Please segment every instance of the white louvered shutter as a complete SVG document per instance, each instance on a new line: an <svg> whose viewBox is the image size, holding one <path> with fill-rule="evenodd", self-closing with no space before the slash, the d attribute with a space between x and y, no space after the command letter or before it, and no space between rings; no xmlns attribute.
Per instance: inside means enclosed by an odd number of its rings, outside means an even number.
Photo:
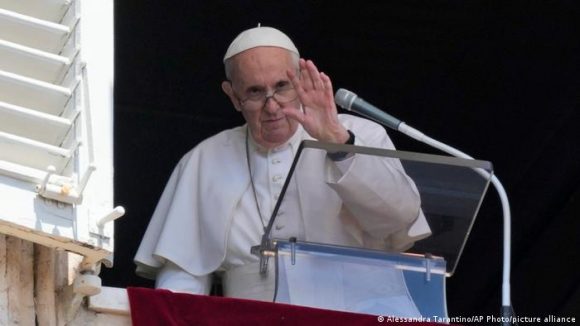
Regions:
<svg viewBox="0 0 580 326"><path fill-rule="evenodd" d="M60 248L81 254L91 261L111 260L113 251L113 223L105 223L123 214L122 209L113 210L113 134L112 121L113 99L113 0L0 0L0 232L52 247Z"/></svg>

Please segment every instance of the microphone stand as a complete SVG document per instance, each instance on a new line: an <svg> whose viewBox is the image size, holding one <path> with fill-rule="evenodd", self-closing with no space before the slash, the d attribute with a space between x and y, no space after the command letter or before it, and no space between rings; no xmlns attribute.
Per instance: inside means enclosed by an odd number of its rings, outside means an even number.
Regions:
<svg viewBox="0 0 580 326"><path fill-rule="evenodd" d="M359 100L366 103L357 97L357 95L349 91L343 89L339 89L335 97L337 104L347 110L356 112L365 116L383 125L400 132L410 137L453 156L466 159L474 159L474 158L448 145L429 137L418 130L393 117L386 113L369 105L364 105L358 110L352 107L355 100ZM503 215L503 262L502 285L502 300L501 315L502 325L510 325L512 314L510 286L511 256L511 215L509 201L504 187L496 176L482 169L476 169L477 172L485 178L489 178L498 193L501 202Z"/></svg>
<svg viewBox="0 0 580 326"><path fill-rule="evenodd" d="M477 172L485 178L491 177L491 182L498 193L501 202L503 215L503 262L502 285L502 306L501 311L502 325L511 325L512 310L511 303L510 282L511 260L511 214L509 201L505 189L499 179L493 174L481 169L477 169ZM412 138L456 157L467 159L474 159L474 158L448 145L429 137L418 130L402 122L401 122L396 130Z"/></svg>

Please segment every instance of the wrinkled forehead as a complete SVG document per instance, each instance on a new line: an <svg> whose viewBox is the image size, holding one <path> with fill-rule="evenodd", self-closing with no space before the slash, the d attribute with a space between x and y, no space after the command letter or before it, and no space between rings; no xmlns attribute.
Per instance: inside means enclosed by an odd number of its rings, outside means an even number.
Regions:
<svg viewBox="0 0 580 326"><path fill-rule="evenodd" d="M298 57L290 51L277 47L256 47L240 53L229 59L231 66L231 80L241 86L246 86L250 84L265 85L289 78L286 73L288 69L297 70Z"/></svg>

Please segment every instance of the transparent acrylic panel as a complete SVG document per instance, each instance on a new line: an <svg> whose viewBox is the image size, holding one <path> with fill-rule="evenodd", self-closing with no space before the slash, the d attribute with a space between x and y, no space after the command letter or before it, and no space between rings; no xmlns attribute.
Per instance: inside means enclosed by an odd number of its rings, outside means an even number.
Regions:
<svg viewBox="0 0 580 326"><path fill-rule="evenodd" d="M400 252L442 257L447 261L447 275L451 275L454 271L488 186L492 171L490 162L349 145L328 144L314 141L304 141L296 156L285 182L267 227L261 248L273 239L286 239L295 238L300 241L395 253ZM328 157L327 152L352 152L344 161L335 162Z"/></svg>
<svg viewBox="0 0 580 326"><path fill-rule="evenodd" d="M382 253L377 251L328 245L276 240L277 256L276 265L277 277L275 302L279 302L326 309L371 314L415 318L438 316L443 317L447 316L445 297L445 278L446 270L444 258L427 259L419 255Z"/></svg>

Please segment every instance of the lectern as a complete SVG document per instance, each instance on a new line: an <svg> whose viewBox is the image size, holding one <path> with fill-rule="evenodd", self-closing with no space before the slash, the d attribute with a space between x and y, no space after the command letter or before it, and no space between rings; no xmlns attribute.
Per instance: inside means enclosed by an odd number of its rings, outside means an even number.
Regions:
<svg viewBox="0 0 580 326"><path fill-rule="evenodd" d="M447 317L445 279L453 275L490 181L492 166L490 162L427 154L350 145L339 145L306 140L299 148L260 244L252 248L253 253L259 256L261 272L271 274L267 269L275 268L276 287L273 301L327 309L411 318ZM399 161L407 174L414 182L420 197L420 209L418 213L425 217L431 231L430 235L415 242L413 246L402 251L388 251L386 246L382 249L379 241L340 241L318 242L316 236L282 238L277 236L277 222L282 211L297 211L287 205L296 205L296 201L285 200L288 191L303 191L300 181L305 175L309 178L326 178L324 174L333 173L333 162L328 158L324 159L326 167L312 167L305 163L311 155L325 155L329 152L343 152L348 159L366 156L378 164L392 160ZM304 212L304 219L317 219L316 212L325 207L316 193L300 197L298 205L319 208ZM298 217L284 216L284 223L301 223L305 227L311 226ZM371 182L384 182L389 179L377 168ZM307 234L333 232L333 230L308 230ZM340 239L330 236L322 239ZM326 173L313 173L313 169ZM348 168L357 168L356 163ZM329 186L326 191L335 191ZM390 215L385 211L385 219Z"/></svg>

